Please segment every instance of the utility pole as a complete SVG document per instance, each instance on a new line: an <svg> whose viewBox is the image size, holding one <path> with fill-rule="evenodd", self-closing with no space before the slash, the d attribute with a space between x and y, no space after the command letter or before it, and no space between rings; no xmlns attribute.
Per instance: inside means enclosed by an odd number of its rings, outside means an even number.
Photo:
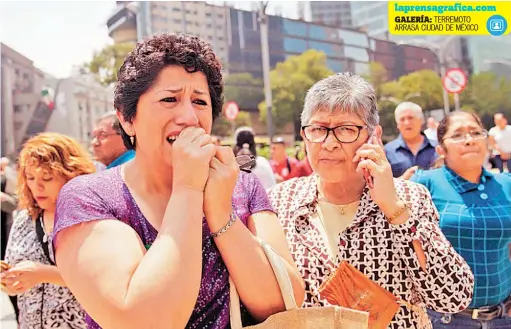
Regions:
<svg viewBox="0 0 511 329"><path fill-rule="evenodd" d="M266 108L267 112L266 114L267 120L267 130L270 141L273 139L274 135L273 126L272 103L272 94L270 80L270 64L269 53L268 30L268 15L267 17L266 12L268 1L265 2L261 1L260 4L259 17L261 42L262 60L263 77L265 97Z"/></svg>

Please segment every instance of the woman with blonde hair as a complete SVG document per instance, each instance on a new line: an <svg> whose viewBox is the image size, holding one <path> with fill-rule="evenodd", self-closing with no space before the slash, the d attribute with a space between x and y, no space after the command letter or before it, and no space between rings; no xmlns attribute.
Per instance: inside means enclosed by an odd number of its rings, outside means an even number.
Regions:
<svg viewBox="0 0 511 329"><path fill-rule="evenodd" d="M55 263L52 245L52 235L57 197L64 184L74 177L94 172L95 168L89 156L78 142L67 136L55 133L42 133L28 140L19 155L18 178L19 211L15 217L8 243L5 260L11 268L1 274L2 290L10 295L18 295L19 318L20 328L70 328L77 329L86 328L83 310L65 284Z"/></svg>

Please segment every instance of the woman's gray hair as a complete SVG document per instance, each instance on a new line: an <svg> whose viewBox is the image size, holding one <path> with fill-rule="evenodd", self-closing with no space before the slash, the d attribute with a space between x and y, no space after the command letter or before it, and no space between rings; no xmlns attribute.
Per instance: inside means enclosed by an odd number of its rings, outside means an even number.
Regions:
<svg viewBox="0 0 511 329"><path fill-rule="evenodd" d="M304 107L301 116L301 122L302 126L307 125L314 114L319 110L327 110L331 112L339 111L357 115L367 126L370 132L379 124L379 115L378 111L375 91L371 84L358 75L347 72L333 75L319 81L309 89L305 98Z"/></svg>

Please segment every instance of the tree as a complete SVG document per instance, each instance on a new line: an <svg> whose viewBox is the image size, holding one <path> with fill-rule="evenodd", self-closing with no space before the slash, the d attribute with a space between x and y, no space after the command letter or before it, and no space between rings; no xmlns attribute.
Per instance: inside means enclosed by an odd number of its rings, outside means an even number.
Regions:
<svg viewBox="0 0 511 329"><path fill-rule="evenodd" d="M246 112L239 112L234 122L229 121L223 114L218 118L215 121L213 125L212 132L213 135L224 136L229 136L233 134L235 129L239 127L246 126L251 126L252 124L250 116L250 113Z"/></svg>
<svg viewBox="0 0 511 329"><path fill-rule="evenodd" d="M224 96L226 101L235 101L241 109L249 109L257 108L258 104L264 99L263 86L262 80L254 78L250 73L239 73L228 75L225 80Z"/></svg>
<svg viewBox="0 0 511 329"><path fill-rule="evenodd" d="M95 52L91 61L83 65L86 71L97 74L99 78L100 83L107 86L116 82L117 80L117 74L124 61L126 56L134 49L134 45L131 43L115 43L117 44L108 45L99 52Z"/></svg>
<svg viewBox="0 0 511 329"><path fill-rule="evenodd" d="M306 93L315 83L335 73L327 67L326 55L322 52L312 49L299 55L290 57L283 62L277 64L276 68L271 71L270 75L273 103L273 122L277 130L283 128L288 122L294 122L295 130L295 138L299 139L300 123L300 118ZM266 119L266 105L264 101L259 104L259 109L262 121Z"/></svg>
<svg viewBox="0 0 511 329"><path fill-rule="evenodd" d="M474 75L470 78L467 87L460 95L460 103L463 109L476 112L481 116L490 116L498 112L501 112L511 114L511 82L504 78L500 78L492 72L484 72Z"/></svg>
<svg viewBox="0 0 511 329"><path fill-rule="evenodd" d="M382 87L388 80L388 73L386 69L382 63L378 62L369 62L369 74L363 77L372 84L375 89L376 95L379 100L382 92Z"/></svg>

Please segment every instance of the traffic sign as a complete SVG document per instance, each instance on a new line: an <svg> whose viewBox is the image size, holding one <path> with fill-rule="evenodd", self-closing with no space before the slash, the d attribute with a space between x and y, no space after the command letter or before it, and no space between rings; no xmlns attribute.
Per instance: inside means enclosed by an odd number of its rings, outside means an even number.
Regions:
<svg viewBox="0 0 511 329"><path fill-rule="evenodd" d="M443 85L446 90L450 93L457 94L463 91L467 84L467 77L461 69L457 68L453 68L448 70L443 78Z"/></svg>
<svg viewBox="0 0 511 329"><path fill-rule="evenodd" d="M239 112L239 108L237 103L233 101L230 101L226 103L225 110L225 115L228 120L233 121L237 116Z"/></svg>

